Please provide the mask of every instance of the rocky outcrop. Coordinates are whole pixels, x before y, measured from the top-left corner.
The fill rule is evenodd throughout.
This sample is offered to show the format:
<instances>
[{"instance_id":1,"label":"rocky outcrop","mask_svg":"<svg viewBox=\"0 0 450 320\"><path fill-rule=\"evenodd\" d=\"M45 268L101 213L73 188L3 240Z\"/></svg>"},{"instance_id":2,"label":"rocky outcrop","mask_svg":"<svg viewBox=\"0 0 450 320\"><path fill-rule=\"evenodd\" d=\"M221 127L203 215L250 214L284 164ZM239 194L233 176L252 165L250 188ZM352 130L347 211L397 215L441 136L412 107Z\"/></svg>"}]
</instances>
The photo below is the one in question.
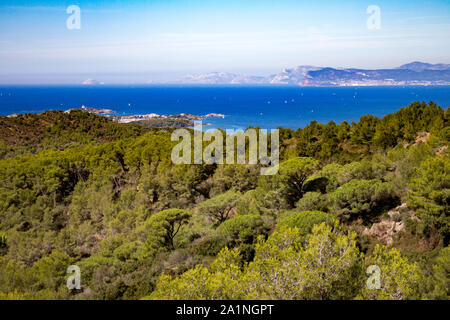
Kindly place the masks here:
<instances>
[{"instance_id":1,"label":"rocky outcrop","mask_svg":"<svg viewBox=\"0 0 450 320\"><path fill-rule=\"evenodd\" d=\"M383 219L379 222L374 224L369 228L365 228L362 234L367 236L374 237L387 246L391 246L393 244L395 236L400 232L404 230L405 226L404 222L400 219L397 218L401 217L406 216L413 220L420 220L410 211L405 203L391 210L387 213L389 217L388 219Z\"/></svg>"}]
</instances>

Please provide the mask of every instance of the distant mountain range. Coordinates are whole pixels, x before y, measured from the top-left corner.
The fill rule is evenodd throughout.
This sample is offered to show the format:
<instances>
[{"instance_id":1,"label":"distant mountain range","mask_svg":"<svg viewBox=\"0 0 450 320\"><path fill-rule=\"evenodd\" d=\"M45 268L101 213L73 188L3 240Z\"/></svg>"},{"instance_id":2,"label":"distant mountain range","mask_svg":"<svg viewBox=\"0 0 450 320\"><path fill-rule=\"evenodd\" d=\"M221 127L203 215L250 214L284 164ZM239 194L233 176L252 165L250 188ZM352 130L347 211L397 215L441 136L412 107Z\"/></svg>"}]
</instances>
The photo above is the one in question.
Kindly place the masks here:
<instances>
[{"instance_id":1,"label":"distant mountain range","mask_svg":"<svg viewBox=\"0 0 450 320\"><path fill-rule=\"evenodd\" d=\"M351 68L338 68L306 66L300 66L290 69L285 69L280 73L268 76L249 76L223 72L216 72L189 76L179 80L178 83L191 84L271 84L305 86L368 86L391 85L450 85L450 64L432 64L420 62L414 62L392 69L381 69L371 70Z\"/></svg>"}]
</instances>

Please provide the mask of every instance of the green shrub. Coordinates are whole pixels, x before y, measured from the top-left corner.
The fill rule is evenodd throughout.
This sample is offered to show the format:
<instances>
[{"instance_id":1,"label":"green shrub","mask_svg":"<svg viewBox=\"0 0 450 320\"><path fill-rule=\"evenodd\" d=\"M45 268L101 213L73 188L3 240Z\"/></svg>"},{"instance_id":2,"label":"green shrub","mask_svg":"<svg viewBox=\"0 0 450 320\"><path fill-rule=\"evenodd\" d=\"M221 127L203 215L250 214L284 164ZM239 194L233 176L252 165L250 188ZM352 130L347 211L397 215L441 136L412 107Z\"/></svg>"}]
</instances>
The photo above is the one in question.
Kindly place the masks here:
<instances>
[{"instance_id":1,"label":"green shrub","mask_svg":"<svg viewBox=\"0 0 450 320\"><path fill-rule=\"evenodd\" d=\"M167 209L155 214L148 219L146 223L146 228L148 232L148 237L145 244L149 254L153 254L157 251L166 249L171 250L175 250L175 238L183 225L187 224L191 216L190 212L180 209Z\"/></svg>"},{"instance_id":2,"label":"green shrub","mask_svg":"<svg viewBox=\"0 0 450 320\"><path fill-rule=\"evenodd\" d=\"M368 214L377 213L383 209L395 207L399 203L399 199L395 195L393 188L389 183L382 182L379 180L375 179L373 180L353 180L345 184L329 195L330 210L333 212L346 218L352 218L359 217L368 218Z\"/></svg>"},{"instance_id":3,"label":"green shrub","mask_svg":"<svg viewBox=\"0 0 450 320\"><path fill-rule=\"evenodd\" d=\"M450 238L450 218L449 214L450 210L450 161L448 156L434 157L429 158L422 163L419 169L410 181L409 185L410 189L407 200L408 206L416 210L419 216L427 221L440 231L447 245Z\"/></svg>"},{"instance_id":4,"label":"green shrub","mask_svg":"<svg viewBox=\"0 0 450 320\"><path fill-rule=\"evenodd\" d=\"M439 132L439 137L448 142L449 140L450 142L450 126L448 126L444 128Z\"/></svg>"},{"instance_id":5,"label":"green shrub","mask_svg":"<svg viewBox=\"0 0 450 320\"><path fill-rule=\"evenodd\" d=\"M378 162L374 162L367 160L363 160L359 162L354 162L344 165L339 171L337 178L339 185L342 185L352 180L356 179L361 180L382 179L386 173L387 167L383 164Z\"/></svg>"},{"instance_id":6,"label":"green shrub","mask_svg":"<svg viewBox=\"0 0 450 320\"><path fill-rule=\"evenodd\" d=\"M258 205L258 191L256 188L255 190L251 190L242 195L242 196L239 200L236 207L237 213L238 215L253 214L262 214L261 210Z\"/></svg>"},{"instance_id":7,"label":"green shrub","mask_svg":"<svg viewBox=\"0 0 450 320\"><path fill-rule=\"evenodd\" d=\"M306 191L310 191L305 188L305 183L310 176L316 171L319 165L318 161L309 157L296 157L280 163L278 174L272 175L261 176L258 182L258 184L266 193L270 191L276 191L278 200L285 203L288 207L292 208L295 204L303 195Z\"/></svg>"},{"instance_id":8,"label":"green shrub","mask_svg":"<svg viewBox=\"0 0 450 320\"><path fill-rule=\"evenodd\" d=\"M301 211L328 211L327 208L327 201L325 196L319 192L307 192L296 204L296 208Z\"/></svg>"},{"instance_id":9,"label":"green shrub","mask_svg":"<svg viewBox=\"0 0 450 320\"><path fill-rule=\"evenodd\" d=\"M217 228L217 232L225 237L229 242L232 246L240 244L252 244L257 237L262 234L266 236L268 231L260 215L240 215L226 221Z\"/></svg>"},{"instance_id":10,"label":"green shrub","mask_svg":"<svg viewBox=\"0 0 450 320\"><path fill-rule=\"evenodd\" d=\"M305 236L311 232L314 225L319 225L323 222L331 226L333 226L337 218L332 214L327 213L319 211L304 211L302 212L296 212L281 220L277 227L277 230L284 228L282 227L297 228L300 235Z\"/></svg>"},{"instance_id":11,"label":"green shrub","mask_svg":"<svg viewBox=\"0 0 450 320\"><path fill-rule=\"evenodd\" d=\"M199 212L208 216L215 225L219 225L223 222L228 219L232 211L236 206L242 194L232 191L228 191L228 192L218 195L199 204L198 207Z\"/></svg>"},{"instance_id":12,"label":"green shrub","mask_svg":"<svg viewBox=\"0 0 450 320\"><path fill-rule=\"evenodd\" d=\"M193 242L193 247L195 252L200 255L207 256L215 256L226 246L228 241L223 235L218 233L215 231L205 235L204 237L197 239Z\"/></svg>"},{"instance_id":13,"label":"green shrub","mask_svg":"<svg viewBox=\"0 0 450 320\"><path fill-rule=\"evenodd\" d=\"M120 246L114 250L113 255L116 258L121 261L128 261L132 260L135 261L139 261L143 257L144 249L144 245L142 242L138 241L133 241L135 242L131 242L125 243Z\"/></svg>"},{"instance_id":14,"label":"green shrub","mask_svg":"<svg viewBox=\"0 0 450 320\"><path fill-rule=\"evenodd\" d=\"M331 163L322 168L318 173L313 176L313 178L323 178L327 179L326 192L331 192L335 190L339 185L338 180L338 176L343 166L339 164L335 163Z\"/></svg>"}]
</instances>

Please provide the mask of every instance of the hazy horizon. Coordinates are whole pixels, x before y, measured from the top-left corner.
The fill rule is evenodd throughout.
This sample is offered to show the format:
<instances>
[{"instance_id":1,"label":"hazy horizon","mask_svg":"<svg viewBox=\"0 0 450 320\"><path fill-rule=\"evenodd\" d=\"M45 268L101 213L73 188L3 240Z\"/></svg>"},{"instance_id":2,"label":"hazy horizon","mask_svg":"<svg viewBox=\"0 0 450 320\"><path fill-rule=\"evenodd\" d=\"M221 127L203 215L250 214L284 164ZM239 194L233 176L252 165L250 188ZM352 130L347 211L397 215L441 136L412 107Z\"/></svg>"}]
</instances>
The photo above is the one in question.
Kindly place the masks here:
<instances>
[{"instance_id":1,"label":"hazy horizon","mask_svg":"<svg viewBox=\"0 0 450 320\"><path fill-rule=\"evenodd\" d=\"M88 79L107 84L142 84L150 82L172 82L186 75L214 72L224 72L259 76L277 73L283 69L304 65L323 67L374 69L392 68L415 61L431 63L450 63L450 43L447 38L450 31L450 1L430 1L425 5L418 1L347 1L339 3L327 0L319 3L300 1L272 1L268 0L250 1L183 0L163 1L78 1L52 0L43 1L29 0L4 0L0 5L0 84L79 84ZM75 4L80 10L80 27L71 29L66 25L75 12L66 10ZM379 26L369 29L368 22L375 12L368 10L372 5L379 9Z\"/></svg>"}]
</instances>

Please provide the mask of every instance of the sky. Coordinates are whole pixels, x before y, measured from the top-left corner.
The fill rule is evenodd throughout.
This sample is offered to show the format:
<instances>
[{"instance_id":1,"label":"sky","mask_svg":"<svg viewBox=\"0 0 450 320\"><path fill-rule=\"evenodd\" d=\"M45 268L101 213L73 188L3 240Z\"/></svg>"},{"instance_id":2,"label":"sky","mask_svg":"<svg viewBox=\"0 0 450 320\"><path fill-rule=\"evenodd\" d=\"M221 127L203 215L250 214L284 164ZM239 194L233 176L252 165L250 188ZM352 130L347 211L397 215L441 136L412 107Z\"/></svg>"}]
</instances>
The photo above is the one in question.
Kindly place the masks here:
<instances>
[{"instance_id":1,"label":"sky","mask_svg":"<svg viewBox=\"0 0 450 320\"><path fill-rule=\"evenodd\" d=\"M419 1L389 0L308 1L296 0L148 0L99 0L95 1L77 0L0 0L0 84L78 84L87 79L93 79L106 83L143 83L175 80L186 75L218 71L255 75L267 75L279 72L283 69L303 65L367 68L390 68L414 61L434 63L450 63L450 0ZM80 7L80 29L67 29L67 20L72 16L65 11L72 5ZM380 9L379 28L368 28L367 21L371 16L366 10L372 4Z\"/></svg>"}]
</instances>

